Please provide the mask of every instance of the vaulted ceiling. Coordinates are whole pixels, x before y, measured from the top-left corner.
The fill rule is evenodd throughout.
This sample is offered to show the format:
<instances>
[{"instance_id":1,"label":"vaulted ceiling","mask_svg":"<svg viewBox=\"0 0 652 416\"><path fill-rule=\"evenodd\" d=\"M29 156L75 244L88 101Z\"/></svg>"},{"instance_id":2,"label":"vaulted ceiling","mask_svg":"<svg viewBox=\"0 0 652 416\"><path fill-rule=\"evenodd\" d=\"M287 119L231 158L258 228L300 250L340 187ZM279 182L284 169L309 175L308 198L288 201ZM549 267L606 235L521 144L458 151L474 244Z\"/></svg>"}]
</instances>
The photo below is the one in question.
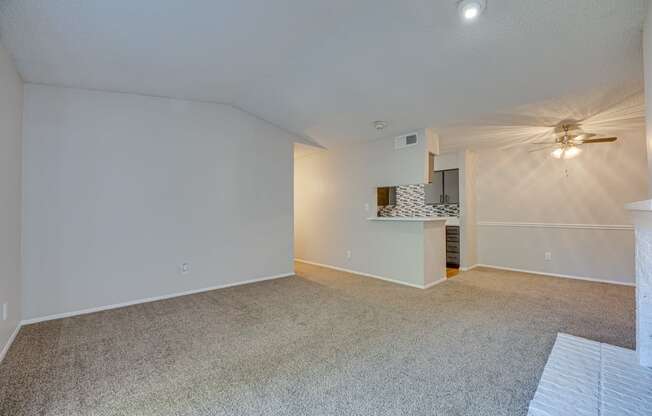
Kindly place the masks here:
<instances>
[{"instance_id":1,"label":"vaulted ceiling","mask_svg":"<svg viewBox=\"0 0 652 416\"><path fill-rule=\"evenodd\" d=\"M47 0L0 0L0 40L12 54L23 78L28 82L228 103L326 146L377 137L371 121L386 120L389 124L383 135L395 134L423 127L445 125L502 109L598 89L631 88L642 83L641 33L648 0L488 0L487 9L477 22L465 25L458 17L455 0L219 0Z\"/></svg>"}]
</instances>

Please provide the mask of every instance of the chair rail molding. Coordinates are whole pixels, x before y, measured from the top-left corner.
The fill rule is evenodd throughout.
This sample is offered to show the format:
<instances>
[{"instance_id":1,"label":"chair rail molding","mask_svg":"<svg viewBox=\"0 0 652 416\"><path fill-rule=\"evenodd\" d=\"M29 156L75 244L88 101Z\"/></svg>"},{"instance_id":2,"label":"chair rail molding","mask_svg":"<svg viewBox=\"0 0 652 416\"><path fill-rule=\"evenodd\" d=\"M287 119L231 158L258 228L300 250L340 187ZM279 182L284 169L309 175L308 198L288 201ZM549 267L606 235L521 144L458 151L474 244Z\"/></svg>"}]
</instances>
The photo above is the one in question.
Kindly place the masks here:
<instances>
[{"instance_id":1,"label":"chair rail molding","mask_svg":"<svg viewBox=\"0 0 652 416\"><path fill-rule=\"evenodd\" d=\"M478 221L477 226L490 227L535 228L545 228L568 229L585 229L608 230L627 230L634 231L634 225L622 224L584 224L562 223L555 223L515 222L493 221Z\"/></svg>"}]
</instances>

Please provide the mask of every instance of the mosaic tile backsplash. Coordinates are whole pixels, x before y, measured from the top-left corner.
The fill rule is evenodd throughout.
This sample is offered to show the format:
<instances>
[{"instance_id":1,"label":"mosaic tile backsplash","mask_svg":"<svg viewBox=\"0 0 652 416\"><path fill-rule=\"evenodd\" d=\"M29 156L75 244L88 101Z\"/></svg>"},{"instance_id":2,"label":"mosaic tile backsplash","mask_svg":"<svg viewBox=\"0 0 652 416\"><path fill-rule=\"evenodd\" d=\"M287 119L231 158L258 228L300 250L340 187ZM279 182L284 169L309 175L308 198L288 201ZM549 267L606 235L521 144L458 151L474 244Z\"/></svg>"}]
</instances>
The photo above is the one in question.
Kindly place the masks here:
<instances>
[{"instance_id":1,"label":"mosaic tile backsplash","mask_svg":"<svg viewBox=\"0 0 652 416\"><path fill-rule=\"evenodd\" d=\"M378 216L383 217L419 217L436 216L459 217L459 204L453 204L425 205L425 192L423 183L414 185L402 185L396 187L396 205L378 206Z\"/></svg>"}]
</instances>

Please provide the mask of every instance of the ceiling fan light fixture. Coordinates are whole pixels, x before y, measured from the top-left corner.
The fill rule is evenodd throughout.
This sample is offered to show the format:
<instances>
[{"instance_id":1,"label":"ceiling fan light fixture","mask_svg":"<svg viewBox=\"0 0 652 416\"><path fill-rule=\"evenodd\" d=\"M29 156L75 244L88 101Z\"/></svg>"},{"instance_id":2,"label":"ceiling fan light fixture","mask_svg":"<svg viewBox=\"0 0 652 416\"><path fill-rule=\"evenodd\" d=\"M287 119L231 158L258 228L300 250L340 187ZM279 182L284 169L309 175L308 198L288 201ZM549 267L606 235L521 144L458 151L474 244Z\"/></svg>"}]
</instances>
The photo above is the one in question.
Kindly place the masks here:
<instances>
[{"instance_id":1,"label":"ceiling fan light fixture","mask_svg":"<svg viewBox=\"0 0 652 416\"><path fill-rule=\"evenodd\" d=\"M574 146L571 146L565 150L564 155L563 154L564 159L571 159L579 155L582 151L583 150L578 147Z\"/></svg>"},{"instance_id":2,"label":"ceiling fan light fixture","mask_svg":"<svg viewBox=\"0 0 652 416\"><path fill-rule=\"evenodd\" d=\"M557 148L551 152L551 156L556 159L562 159L566 160L574 158L579 155L583 150L576 146L567 146L565 147L561 147Z\"/></svg>"},{"instance_id":3,"label":"ceiling fan light fixture","mask_svg":"<svg viewBox=\"0 0 652 416\"><path fill-rule=\"evenodd\" d=\"M545 134L552 136L548 139L543 141L527 141L528 144L540 146L546 145L537 149L530 150L530 152L547 151L551 148L555 149L549 155L556 159L573 159L582 153L582 147L589 144L612 143L618 140L616 136L610 137L604 137L600 134L587 132L581 130L579 122L575 121L570 125L567 121L563 121L554 126L554 131Z\"/></svg>"}]
</instances>

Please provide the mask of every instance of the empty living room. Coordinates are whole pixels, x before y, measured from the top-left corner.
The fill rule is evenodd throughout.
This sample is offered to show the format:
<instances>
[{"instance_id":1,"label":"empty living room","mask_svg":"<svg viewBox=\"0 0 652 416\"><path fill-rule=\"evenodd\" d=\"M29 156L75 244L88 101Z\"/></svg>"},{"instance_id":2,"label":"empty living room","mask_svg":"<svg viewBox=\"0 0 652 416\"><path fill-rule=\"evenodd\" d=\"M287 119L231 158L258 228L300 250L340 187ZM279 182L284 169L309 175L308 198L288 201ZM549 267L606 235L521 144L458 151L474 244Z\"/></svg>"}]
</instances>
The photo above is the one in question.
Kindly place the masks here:
<instances>
[{"instance_id":1,"label":"empty living room","mask_svg":"<svg viewBox=\"0 0 652 416\"><path fill-rule=\"evenodd\" d=\"M0 416L229 416L233 415L652 416L652 6L648 0L214 0L0 0Z\"/></svg>"}]
</instances>

